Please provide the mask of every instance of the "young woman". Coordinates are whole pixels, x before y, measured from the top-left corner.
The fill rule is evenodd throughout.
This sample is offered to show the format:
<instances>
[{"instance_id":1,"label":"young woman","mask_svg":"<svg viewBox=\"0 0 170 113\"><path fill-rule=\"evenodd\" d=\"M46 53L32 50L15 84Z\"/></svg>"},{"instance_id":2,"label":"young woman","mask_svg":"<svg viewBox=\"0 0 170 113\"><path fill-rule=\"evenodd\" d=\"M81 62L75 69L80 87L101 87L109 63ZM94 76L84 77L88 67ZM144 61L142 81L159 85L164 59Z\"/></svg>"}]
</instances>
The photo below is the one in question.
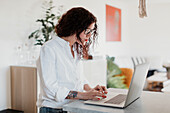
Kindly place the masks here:
<instances>
[{"instance_id":1,"label":"young woman","mask_svg":"<svg viewBox=\"0 0 170 113\"><path fill-rule=\"evenodd\" d=\"M40 107L40 113L63 113L62 106L68 102L73 99L78 99L89 100L87 99L96 100L101 100L96 96L105 98L107 97L103 94L108 92L105 86L101 86L97 85L95 88L91 88L88 84L88 81L82 76L81 76L79 67L78 62L79 60L88 56L89 45L90 46L92 42L95 42L97 35L97 21L95 16L87 10L81 7L77 7L71 9L64 14L58 22L56 26L56 34L52 36L52 40L49 41L42 46L39 59L37 63L37 67L39 72L40 78L40 83L41 89L39 99L36 104Z\"/></svg>"}]
</instances>

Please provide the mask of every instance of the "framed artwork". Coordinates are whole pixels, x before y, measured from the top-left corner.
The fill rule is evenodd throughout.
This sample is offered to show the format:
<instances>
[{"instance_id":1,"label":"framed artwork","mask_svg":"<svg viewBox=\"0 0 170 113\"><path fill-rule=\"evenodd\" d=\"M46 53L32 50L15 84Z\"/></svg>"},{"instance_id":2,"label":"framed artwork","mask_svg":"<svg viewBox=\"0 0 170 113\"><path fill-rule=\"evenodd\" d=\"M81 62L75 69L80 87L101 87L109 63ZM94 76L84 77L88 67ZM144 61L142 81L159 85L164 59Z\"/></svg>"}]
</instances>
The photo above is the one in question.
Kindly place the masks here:
<instances>
[{"instance_id":1,"label":"framed artwork","mask_svg":"<svg viewBox=\"0 0 170 113\"><path fill-rule=\"evenodd\" d=\"M116 8L108 5L106 5L106 41L121 41L121 9Z\"/></svg>"}]
</instances>

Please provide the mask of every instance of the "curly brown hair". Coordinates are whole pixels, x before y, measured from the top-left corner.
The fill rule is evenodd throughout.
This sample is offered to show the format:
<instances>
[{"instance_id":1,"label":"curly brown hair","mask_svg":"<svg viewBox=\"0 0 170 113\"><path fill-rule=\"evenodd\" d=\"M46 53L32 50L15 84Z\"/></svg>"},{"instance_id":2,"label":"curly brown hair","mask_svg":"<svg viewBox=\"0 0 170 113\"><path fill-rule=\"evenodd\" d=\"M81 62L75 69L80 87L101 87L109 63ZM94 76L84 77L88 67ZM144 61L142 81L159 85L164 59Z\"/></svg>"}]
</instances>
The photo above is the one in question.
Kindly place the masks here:
<instances>
[{"instance_id":1,"label":"curly brown hair","mask_svg":"<svg viewBox=\"0 0 170 113\"><path fill-rule=\"evenodd\" d=\"M88 56L89 48L92 43L96 42L97 36L97 23L96 25L97 20L95 16L87 10L84 8L80 7L76 7L69 10L64 14L62 16L59 20L57 25L56 26L56 32L59 37L66 37L71 36L75 34L76 34L77 38L80 42L82 42L80 36L79 36L81 32L82 32L86 29L93 23L95 23L95 27L94 30L95 30L93 34L85 45L81 45L78 43L77 42L75 43L77 52L80 57L84 57L83 58Z\"/></svg>"}]
</instances>

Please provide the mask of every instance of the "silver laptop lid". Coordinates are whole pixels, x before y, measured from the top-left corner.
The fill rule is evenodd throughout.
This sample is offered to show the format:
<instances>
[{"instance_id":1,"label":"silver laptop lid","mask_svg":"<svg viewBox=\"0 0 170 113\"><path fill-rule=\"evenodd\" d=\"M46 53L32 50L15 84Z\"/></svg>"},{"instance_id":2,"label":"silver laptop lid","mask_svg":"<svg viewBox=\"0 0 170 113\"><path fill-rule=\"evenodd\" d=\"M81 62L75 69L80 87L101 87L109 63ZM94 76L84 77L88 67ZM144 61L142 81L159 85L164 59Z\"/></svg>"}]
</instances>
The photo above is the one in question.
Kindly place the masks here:
<instances>
[{"instance_id":1,"label":"silver laptop lid","mask_svg":"<svg viewBox=\"0 0 170 113\"><path fill-rule=\"evenodd\" d=\"M143 88L147 74L149 67L149 63L143 63L145 64L140 64L136 66L135 67L135 68L131 82L128 93L125 103L125 107L130 104L134 101L140 97L143 90Z\"/></svg>"}]
</instances>

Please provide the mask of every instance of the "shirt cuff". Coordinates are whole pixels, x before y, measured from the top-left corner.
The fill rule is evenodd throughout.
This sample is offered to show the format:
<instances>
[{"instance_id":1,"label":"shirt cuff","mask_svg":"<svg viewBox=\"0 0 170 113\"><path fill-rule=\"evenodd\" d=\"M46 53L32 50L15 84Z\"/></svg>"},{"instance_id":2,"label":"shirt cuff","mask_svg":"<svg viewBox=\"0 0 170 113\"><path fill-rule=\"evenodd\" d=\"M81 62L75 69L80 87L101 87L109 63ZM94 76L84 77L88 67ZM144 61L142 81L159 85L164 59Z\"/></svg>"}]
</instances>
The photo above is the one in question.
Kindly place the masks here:
<instances>
[{"instance_id":1,"label":"shirt cuff","mask_svg":"<svg viewBox=\"0 0 170 113\"><path fill-rule=\"evenodd\" d=\"M59 87L56 93L56 99L55 97L56 101L61 102L65 100L65 99L68 95L70 91L70 90L64 87L60 87L60 89Z\"/></svg>"}]
</instances>

